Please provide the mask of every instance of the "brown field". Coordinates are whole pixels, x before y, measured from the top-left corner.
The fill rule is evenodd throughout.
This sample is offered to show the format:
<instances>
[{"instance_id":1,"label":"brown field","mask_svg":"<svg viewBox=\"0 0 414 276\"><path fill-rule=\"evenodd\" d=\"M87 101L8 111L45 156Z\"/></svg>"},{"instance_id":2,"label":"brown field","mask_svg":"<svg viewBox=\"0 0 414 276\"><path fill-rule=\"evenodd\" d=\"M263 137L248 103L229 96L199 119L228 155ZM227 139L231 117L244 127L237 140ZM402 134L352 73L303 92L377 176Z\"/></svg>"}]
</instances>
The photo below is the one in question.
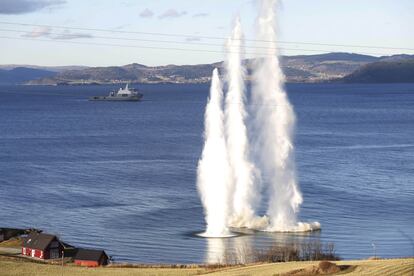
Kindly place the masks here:
<instances>
[{"instance_id":1,"label":"brown field","mask_svg":"<svg viewBox=\"0 0 414 276\"><path fill-rule=\"evenodd\" d=\"M350 268L339 273L328 275L345 275L354 276L358 275L377 276L389 276L396 275L401 276L405 275L409 276L414 275L414 258L407 259L398 259L376 260L365 260L343 261L338 261L332 262L338 265L345 266L350 266ZM231 268L224 271L208 274L211 275L222 275L226 276L235 275L253 275L257 276L272 275L290 275L285 273L304 268L313 266L317 266L319 262L289 262L285 263L265 264L247 266L240 268ZM321 274L309 274L312 275L323 275Z\"/></svg>"},{"instance_id":2,"label":"brown field","mask_svg":"<svg viewBox=\"0 0 414 276\"><path fill-rule=\"evenodd\" d=\"M195 266L188 268L145 268L141 267L133 268L114 267L98 268L86 268L69 265L64 266L35 263L26 260L13 258L13 257L0 256L0 276L53 276L66 275L74 276L117 275L121 276L156 275L169 275L173 276L178 275L241 275L245 276L250 275L287 275L323 275L321 274L295 274L294 272L299 270L312 268L312 266L318 266L319 262L292 262L282 263L260 264L215 269ZM330 275L365 275L369 276L380 275L408 275L406 276L414 275L414 258L407 258L405 259L369 260L341 261L335 261L334 263L341 266L346 266L348 268L336 274L328 274Z\"/></svg>"}]
</instances>

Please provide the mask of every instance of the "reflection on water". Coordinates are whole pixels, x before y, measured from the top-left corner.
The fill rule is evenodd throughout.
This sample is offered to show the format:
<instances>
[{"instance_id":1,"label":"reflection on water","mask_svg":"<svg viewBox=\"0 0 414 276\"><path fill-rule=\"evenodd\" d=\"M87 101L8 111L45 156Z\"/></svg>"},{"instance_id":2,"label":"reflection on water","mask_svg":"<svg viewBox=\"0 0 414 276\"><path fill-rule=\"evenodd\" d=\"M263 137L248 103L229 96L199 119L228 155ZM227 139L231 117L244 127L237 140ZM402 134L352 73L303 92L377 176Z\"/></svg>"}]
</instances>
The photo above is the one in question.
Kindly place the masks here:
<instances>
[{"instance_id":1,"label":"reflection on water","mask_svg":"<svg viewBox=\"0 0 414 276\"><path fill-rule=\"evenodd\" d=\"M230 238L207 238L207 245L205 255L205 262L211 264L242 264L254 262L255 252L262 250L266 250L273 246L298 246L313 241L320 241L320 231L315 232L295 233L282 233L260 232L253 232Z\"/></svg>"},{"instance_id":2,"label":"reflection on water","mask_svg":"<svg viewBox=\"0 0 414 276\"><path fill-rule=\"evenodd\" d=\"M226 251L225 253L226 248L227 248L225 244L229 239L214 238L209 238L207 239L208 243L208 247L206 259L206 263L226 263L225 259Z\"/></svg>"},{"instance_id":3,"label":"reflection on water","mask_svg":"<svg viewBox=\"0 0 414 276\"><path fill-rule=\"evenodd\" d=\"M246 235L230 238L211 238L207 239L207 248L205 262L211 264L218 264L216 263L224 264L233 263L231 264L247 263L251 262L253 243L252 245L253 237Z\"/></svg>"},{"instance_id":4,"label":"reflection on water","mask_svg":"<svg viewBox=\"0 0 414 276\"><path fill-rule=\"evenodd\" d=\"M253 255L253 243L252 245L253 240L251 236L249 235L244 235L246 236L241 236L237 238L233 239L234 257L234 259L233 257L235 263L249 263L253 261L251 259Z\"/></svg>"}]
</instances>

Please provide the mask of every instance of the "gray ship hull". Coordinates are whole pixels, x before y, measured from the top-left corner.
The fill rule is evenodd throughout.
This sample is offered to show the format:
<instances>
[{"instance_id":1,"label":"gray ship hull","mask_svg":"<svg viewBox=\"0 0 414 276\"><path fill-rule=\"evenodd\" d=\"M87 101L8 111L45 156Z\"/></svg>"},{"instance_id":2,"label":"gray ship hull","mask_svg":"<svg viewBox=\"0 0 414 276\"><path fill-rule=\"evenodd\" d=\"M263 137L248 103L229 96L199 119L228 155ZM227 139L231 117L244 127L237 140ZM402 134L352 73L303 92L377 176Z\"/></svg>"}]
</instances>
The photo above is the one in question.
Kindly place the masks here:
<instances>
[{"instance_id":1,"label":"gray ship hull","mask_svg":"<svg viewBox=\"0 0 414 276\"><path fill-rule=\"evenodd\" d=\"M126 97L108 96L95 96L88 99L91 101L141 101L142 97L142 95L133 95L135 96Z\"/></svg>"}]
</instances>

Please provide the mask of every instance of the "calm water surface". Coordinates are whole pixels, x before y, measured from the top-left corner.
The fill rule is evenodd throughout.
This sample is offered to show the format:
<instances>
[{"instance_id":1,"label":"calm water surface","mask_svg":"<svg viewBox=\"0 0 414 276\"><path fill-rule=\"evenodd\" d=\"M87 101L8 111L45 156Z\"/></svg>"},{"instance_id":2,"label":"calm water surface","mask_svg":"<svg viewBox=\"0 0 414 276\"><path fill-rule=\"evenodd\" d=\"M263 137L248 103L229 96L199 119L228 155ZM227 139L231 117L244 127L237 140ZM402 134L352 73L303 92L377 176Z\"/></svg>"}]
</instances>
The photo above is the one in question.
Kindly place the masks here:
<instances>
[{"instance_id":1,"label":"calm water surface","mask_svg":"<svg viewBox=\"0 0 414 276\"><path fill-rule=\"evenodd\" d=\"M274 243L299 242L315 239L335 243L337 253L344 258L363 258L373 255L372 241L376 244L378 255L385 257L414 255L413 246L408 239L414 235L414 84L373 85L296 84L287 87L298 118L296 141L296 156L300 183L304 198L300 216L303 221L316 220L322 223L322 232L307 234L258 233L230 239L200 239L191 234L204 228L203 213L195 187L196 167L202 148L203 114L208 92L208 85L140 85L145 100L139 103L89 102L87 98L93 95L106 95L112 86L58 87L0 86L0 227L35 227L59 235L64 241L79 246L105 249L115 260L152 263L196 263L211 260L229 251L241 252L243 248L265 247Z\"/></svg>"}]
</instances>

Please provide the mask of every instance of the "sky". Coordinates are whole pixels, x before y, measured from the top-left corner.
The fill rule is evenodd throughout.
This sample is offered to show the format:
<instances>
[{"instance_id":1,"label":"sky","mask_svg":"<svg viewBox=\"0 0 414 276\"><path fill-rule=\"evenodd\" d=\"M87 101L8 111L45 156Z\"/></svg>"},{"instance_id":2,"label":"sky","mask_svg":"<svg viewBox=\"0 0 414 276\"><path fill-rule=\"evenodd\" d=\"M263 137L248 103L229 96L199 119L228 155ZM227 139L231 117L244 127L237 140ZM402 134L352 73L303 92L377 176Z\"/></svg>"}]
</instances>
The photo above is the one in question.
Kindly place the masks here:
<instances>
[{"instance_id":1,"label":"sky","mask_svg":"<svg viewBox=\"0 0 414 276\"><path fill-rule=\"evenodd\" d=\"M246 56L250 57L262 47L276 46L268 43L254 41L258 1L254 0L174 0L40 0L0 0L0 64L26 64L46 66L77 65L98 66L123 65L133 63L151 65L212 63L223 60L225 56L223 44L230 33L235 16L240 16L246 39ZM414 1L410 0L285 0L280 2L277 10L279 39L277 46L284 55L316 54L330 52L351 52L378 56L405 53L414 55ZM307 43L330 44L336 45L311 45Z\"/></svg>"}]
</instances>

